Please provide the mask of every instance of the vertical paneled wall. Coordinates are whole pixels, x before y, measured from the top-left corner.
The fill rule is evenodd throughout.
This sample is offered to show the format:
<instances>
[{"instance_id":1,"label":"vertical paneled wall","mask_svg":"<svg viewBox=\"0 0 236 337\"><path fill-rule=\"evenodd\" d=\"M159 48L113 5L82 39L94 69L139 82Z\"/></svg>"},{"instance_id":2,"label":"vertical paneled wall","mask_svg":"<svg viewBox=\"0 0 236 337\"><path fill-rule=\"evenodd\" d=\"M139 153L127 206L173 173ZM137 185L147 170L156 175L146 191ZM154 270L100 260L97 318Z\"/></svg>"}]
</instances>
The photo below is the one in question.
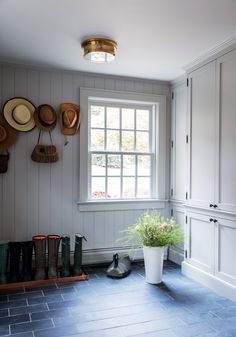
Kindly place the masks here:
<instances>
[{"instance_id":1,"label":"vertical paneled wall","mask_svg":"<svg viewBox=\"0 0 236 337\"><path fill-rule=\"evenodd\" d=\"M141 211L132 210L122 211L79 212L77 205L79 193L79 160L83 160L79 154L79 134L69 138L69 144L64 147L64 137L60 134L59 124L52 133L53 141L57 147L60 159L56 164L39 164L32 161L30 156L38 137L38 128L28 133L19 133L16 144L10 150L10 157L8 173L0 175L0 239L21 240L26 240L39 233L43 234L54 233L62 234L67 233L73 236L75 232L81 232L89 239L83 248L90 249L97 249L110 248L118 245L116 239L120 230L126 226L134 223L137 217ZM2 107L5 101L10 98L18 96L27 98L37 105L45 103L51 104L58 113L60 102L73 102L79 104L79 87L85 87L158 94L163 94L167 96L167 125L169 125L170 97L170 88L168 82L161 82L74 72L59 71L2 64L0 68L0 102ZM48 135L43 133L43 141L49 141ZM168 173L165 190L169 191ZM169 140L169 127L166 134Z\"/></svg>"}]
</instances>

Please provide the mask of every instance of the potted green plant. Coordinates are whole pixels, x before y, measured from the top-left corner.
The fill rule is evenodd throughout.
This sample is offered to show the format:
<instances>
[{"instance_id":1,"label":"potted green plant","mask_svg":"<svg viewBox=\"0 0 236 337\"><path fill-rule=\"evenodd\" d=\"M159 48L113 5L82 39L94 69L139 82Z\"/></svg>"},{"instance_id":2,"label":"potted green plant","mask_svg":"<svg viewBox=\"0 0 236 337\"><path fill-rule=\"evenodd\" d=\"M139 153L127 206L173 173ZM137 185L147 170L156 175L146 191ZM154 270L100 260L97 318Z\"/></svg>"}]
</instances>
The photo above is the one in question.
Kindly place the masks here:
<instances>
[{"instance_id":1,"label":"potted green plant","mask_svg":"<svg viewBox=\"0 0 236 337\"><path fill-rule=\"evenodd\" d=\"M161 283L162 279L163 262L164 254L164 248L165 246L177 244L183 240L183 233L182 229L178 226L173 218L169 219L161 216L159 212L154 211L144 213L140 216L136 224L127 228L124 232L125 240L127 242L131 242L137 246L143 245L146 281L149 283L156 284Z\"/></svg>"}]
</instances>

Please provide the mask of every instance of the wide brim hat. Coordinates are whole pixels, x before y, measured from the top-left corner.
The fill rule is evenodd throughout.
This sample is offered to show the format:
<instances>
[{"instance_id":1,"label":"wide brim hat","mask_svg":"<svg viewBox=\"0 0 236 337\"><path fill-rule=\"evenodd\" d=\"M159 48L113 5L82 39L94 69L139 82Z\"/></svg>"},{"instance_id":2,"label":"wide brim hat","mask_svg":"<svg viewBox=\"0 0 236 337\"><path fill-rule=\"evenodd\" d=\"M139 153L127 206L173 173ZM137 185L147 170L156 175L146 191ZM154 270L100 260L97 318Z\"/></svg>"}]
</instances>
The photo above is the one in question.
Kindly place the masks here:
<instances>
[{"instance_id":1,"label":"wide brim hat","mask_svg":"<svg viewBox=\"0 0 236 337\"><path fill-rule=\"evenodd\" d=\"M32 102L24 98L18 97L16 97L9 100L4 104L3 108L3 112L5 119L9 125L18 131L27 132L31 130L35 127L35 122L33 117L35 109L35 107Z\"/></svg>"},{"instance_id":2,"label":"wide brim hat","mask_svg":"<svg viewBox=\"0 0 236 337\"><path fill-rule=\"evenodd\" d=\"M47 104L43 104L39 106L38 106L35 111L34 114L34 119L37 127L44 131L50 132L51 131L55 128L57 121L57 116L55 111L53 107Z\"/></svg>"},{"instance_id":3,"label":"wide brim hat","mask_svg":"<svg viewBox=\"0 0 236 337\"><path fill-rule=\"evenodd\" d=\"M80 123L80 108L78 105L71 103L62 103L60 106L60 126L62 134L67 135L74 135L78 131Z\"/></svg>"},{"instance_id":4,"label":"wide brim hat","mask_svg":"<svg viewBox=\"0 0 236 337\"><path fill-rule=\"evenodd\" d=\"M3 115L0 115L0 151L4 151L6 150L10 147L16 142L17 134L16 130L11 127L6 121Z\"/></svg>"}]
</instances>

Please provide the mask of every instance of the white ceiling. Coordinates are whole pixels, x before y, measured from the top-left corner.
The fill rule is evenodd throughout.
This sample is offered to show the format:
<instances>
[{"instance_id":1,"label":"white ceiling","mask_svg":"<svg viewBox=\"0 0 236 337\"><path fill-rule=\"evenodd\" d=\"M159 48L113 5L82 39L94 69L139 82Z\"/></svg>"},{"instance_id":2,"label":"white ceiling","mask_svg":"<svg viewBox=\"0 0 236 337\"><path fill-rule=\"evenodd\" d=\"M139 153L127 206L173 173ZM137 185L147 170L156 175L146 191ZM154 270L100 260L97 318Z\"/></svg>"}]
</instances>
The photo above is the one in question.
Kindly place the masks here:
<instances>
[{"instance_id":1,"label":"white ceiling","mask_svg":"<svg viewBox=\"0 0 236 337\"><path fill-rule=\"evenodd\" d=\"M216 46L236 35L236 0L121 0L117 1L109 0L0 0L0 59L9 62L50 66L59 68L109 74L122 75L153 79L172 80L183 73L182 67ZM80 45L82 38L93 36L105 36L115 39L118 43L118 50L116 59L113 63L96 65L91 64L83 59Z\"/></svg>"}]
</instances>

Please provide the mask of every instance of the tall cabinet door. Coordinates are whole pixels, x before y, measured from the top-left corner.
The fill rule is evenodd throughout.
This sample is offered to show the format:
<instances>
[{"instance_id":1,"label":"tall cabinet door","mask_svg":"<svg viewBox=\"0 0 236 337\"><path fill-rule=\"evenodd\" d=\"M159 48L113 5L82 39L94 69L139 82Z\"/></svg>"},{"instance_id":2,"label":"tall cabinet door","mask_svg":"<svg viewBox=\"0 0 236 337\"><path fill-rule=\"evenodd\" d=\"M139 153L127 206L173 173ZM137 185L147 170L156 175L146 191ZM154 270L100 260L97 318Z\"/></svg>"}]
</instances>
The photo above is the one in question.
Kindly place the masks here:
<instances>
[{"instance_id":1,"label":"tall cabinet door","mask_svg":"<svg viewBox=\"0 0 236 337\"><path fill-rule=\"evenodd\" d=\"M219 139L218 148L218 170L217 174L218 178L218 187L216 193L216 202L219 209L236 212L236 50L235 50L227 54L217 60L217 65L218 101L218 108L219 113L218 117L219 127L219 134L217 139Z\"/></svg>"},{"instance_id":2,"label":"tall cabinet door","mask_svg":"<svg viewBox=\"0 0 236 337\"><path fill-rule=\"evenodd\" d=\"M173 90L172 107L171 140L172 144L171 151L171 197L173 200L184 201L187 188L187 149L186 145L187 123L187 109L186 98L187 94L186 81L174 89Z\"/></svg>"},{"instance_id":3,"label":"tall cabinet door","mask_svg":"<svg viewBox=\"0 0 236 337\"><path fill-rule=\"evenodd\" d=\"M216 76L216 70L215 62L211 62L190 74L189 79L189 92L190 130L189 163L189 175L188 199L188 203L196 206L207 207L213 202L214 204L216 159L216 104L216 86L215 82Z\"/></svg>"}]
</instances>

